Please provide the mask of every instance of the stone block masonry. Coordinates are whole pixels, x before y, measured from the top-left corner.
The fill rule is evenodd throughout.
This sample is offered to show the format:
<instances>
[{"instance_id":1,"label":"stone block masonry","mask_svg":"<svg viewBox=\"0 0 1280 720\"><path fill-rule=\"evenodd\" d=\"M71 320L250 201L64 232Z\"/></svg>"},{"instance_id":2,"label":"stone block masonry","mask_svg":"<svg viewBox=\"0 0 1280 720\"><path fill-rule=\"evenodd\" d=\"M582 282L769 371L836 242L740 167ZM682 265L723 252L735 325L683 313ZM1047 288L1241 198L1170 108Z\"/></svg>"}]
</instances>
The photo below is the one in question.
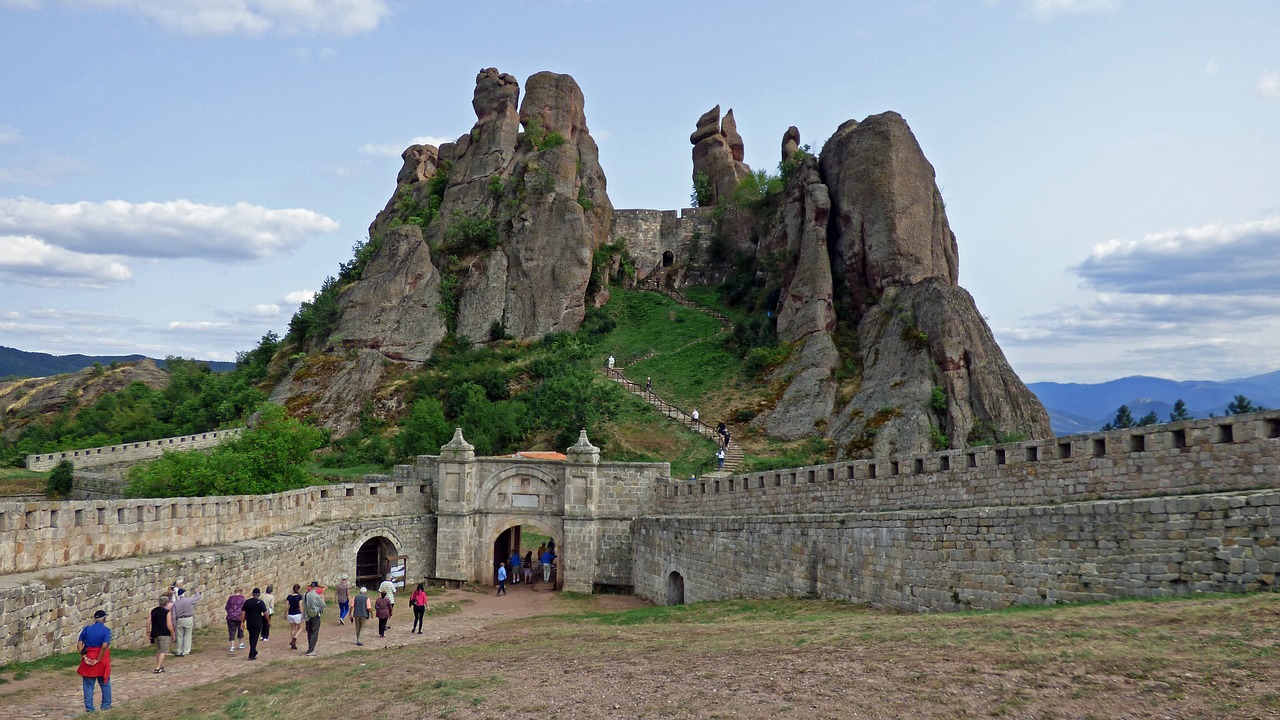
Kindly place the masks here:
<instances>
[{"instance_id":1,"label":"stone block masonry","mask_svg":"<svg viewBox=\"0 0 1280 720\"><path fill-rule=\"evenodd\" d=\"M313 579L334 587L343 571L351 573L356 565L356 551L370 537L387 537L399 553L409 556L410 572L415 578L434 564L435 521L433 517L421 515L328 521L269 536L222 545L106 561L0 577L0 664L36 659L53 654L73 652L80 629L91 622L94 610L108 611L114 647L139 648L149 645L145 632L148 613L177 578L183 578L186 588L204 595L197 605L196 627L223 625L225 600L237 586L246 591L273 583L277 600L276 631L283 639L288 633L283 600L294 583L306 585ZM337 611L331 599L327 614L332 618ZM220 640L213 650L226 652Z\"/></svg>"},{"instance_id":2,"label":"stone block masonry","mask_svg":"<svg viewBox=\"0 0 1280 720\"><path fill-rule=\"evenodd\" d=\"M37 471L47 471L63 460L71 461L78 470L109 465L135 463L160 457L165 451L183 451L209 448L241 435L242 428L231 428L216 431L79 450L69 450L43 454L30 455L26 457L26 469Z\"/></svg>"},{"instance_id":3,"label":"stone block masonry","mask_svg":"<svg viewBox=\"0 0 1280 720\"><path fill-rule=\"evenodd\" d=\"M153 499L21 502L0 503L0 574L17 573L170 551L252 540L326 521L428 514L434 501L433 483L389 481L321 486L267 495Z\"/></svg>"},{"instance_id":4,"label":"stone block masonry","mask_svg":"<svg viewBox=\"0 0 1280 720\"><path fill-rule=\"evenodd\" d=\"M1190 592L1233 592L1273 589L1280 566L1280 490L1033 506L915 511L720 517L651 517L635 521L634 583L637 594L660 603L668 600L668 585L678 576L686 602L748 597L810 596L850 601L910 611L954 610L1186 594Z\"/></svg>"},{"instance_id":5,"label":"stone block masonry","mask_svg":"<svg viewBox=\"0 0 1280 720\"><path fill-rule=\"evenodd\" d=\"M818 596L915 611L948 610L1219 591L1228 592L1274 588L1280 559L1280 412L1273 411L1000 446L755 473L694 483L671 482L659 488L658 514L635 521L634 585L637 593L657 602L745 597Z\"/></svg>"}]
</instances>

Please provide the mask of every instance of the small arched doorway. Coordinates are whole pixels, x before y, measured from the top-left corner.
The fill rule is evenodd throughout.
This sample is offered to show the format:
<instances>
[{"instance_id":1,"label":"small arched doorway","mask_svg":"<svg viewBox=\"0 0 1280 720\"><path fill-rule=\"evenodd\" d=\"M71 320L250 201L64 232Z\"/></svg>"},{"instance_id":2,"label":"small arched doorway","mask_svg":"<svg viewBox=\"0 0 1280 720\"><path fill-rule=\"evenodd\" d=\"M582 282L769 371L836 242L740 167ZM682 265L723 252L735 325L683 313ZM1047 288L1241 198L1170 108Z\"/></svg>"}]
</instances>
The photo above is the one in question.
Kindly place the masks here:
<instances>
[{"instance_id":1,"label":"small arched doorway","mask_svg":"<svg viewBox=\"0 0 1280 720\"><path fill-rule=\"evenodd\" d=\"M508 571L508 589L517 584L524 585L523 572L520 581L516 583L512 571L513 554L517 554L522 564L527 557L533 561L531 576L533 581L527 587L532 590L560 590L563 582L560 569L563 565L559 558L563 557L563 549L561 543L545 529L536 525L526 524L512 526L500 532L493 544L493 551L491 580L496 586L499 563L506 562ZM545 547L552 552L556 559L551 566L549 583L545 580L539 551Z\"/></svg>"},{"instance_id":2,"label":"small arched doorway","mask_svg":"<svg viewBox=\"0 0 1280 720\"><path fill-rule=\"evenodd\" d=\"M663 252L662 259L662 267L672 267L674 260L674 255L672 251L668 250Z\"/></svg>"},{"instance_id":3,"label":"small arched doorway","mask_svg":"<svg viewBox=\"0 0 1280 720\"><path fill-rule=\"evenodd\" d=\"M375 589L391 570L391 557L397 553L394 544L386 537L379 536L371 538L362 544L356 554L356 566L355 587L364 586Z\"/></svg>"},{"instance_id":4,"label":"small arched doorway","mask_svg":"<svg viewBox=\"0 0 1280 720\"><path fill-rule=\"evenodd\" d=\"M667 605L683 605L685 602L685 595L684 578L679 572L673 571L669 573L667 584Z\"/></svg>"}]
</instances>

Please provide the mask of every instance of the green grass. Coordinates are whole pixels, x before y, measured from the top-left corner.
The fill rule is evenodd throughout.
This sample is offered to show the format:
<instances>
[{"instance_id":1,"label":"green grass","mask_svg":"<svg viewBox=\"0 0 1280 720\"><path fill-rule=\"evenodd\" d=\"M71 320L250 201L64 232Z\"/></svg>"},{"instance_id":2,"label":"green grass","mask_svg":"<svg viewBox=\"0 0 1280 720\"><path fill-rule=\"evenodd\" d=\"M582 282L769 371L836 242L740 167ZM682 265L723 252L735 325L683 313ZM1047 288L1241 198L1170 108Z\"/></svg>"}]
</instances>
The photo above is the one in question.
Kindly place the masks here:
<instances>
[{"instance_id":1,"label":"green grass","mask_svg":"<svg viewBox=\"0 0 1280 720\"><path fill-rule=\"evenodd\" d=\"M18 468L0 468L0 495L18 495L36 493L43 493L47 484L48 472L39 472Z\"/></svg>"},{"instance_id":2,"label":"green grass","mask_svg":"<svg viewBox=\"0 0 1280 720\"><path fill-rule=\"evenodd\" d=\"M620 399L618 412L606 430L608 442L602 455L610 460L628 462L670 462L672 477L682 477L701 472L714 461L716 446L713 442L684 428L681 424L664 416L654 408L630 393L623 393L627 397Z\"/></svg>"},{"instance_id":3,"label":"green grass","mask_svg":"<svg viewBox=\"0 0 1280 720\"><path fill-rule=\"evenodd\" d=\"M665 399L685 409L697 406L702 399L729 383L740 375L740 360L725 348L722 338L712 338L677 351L659 355L635 364L624 372L633 381L643 383L646 377L651 377L653 390Z\"/></svg>"},{"instance_id":4,"label":"green grass","mask_svg":"<svg viewBox=\"0 0 1280 720\"><path fill-rule=\"evenodd\" d=\"M599 346L601 360L612 353L620 366L627 366L633 358L652 352L668 353L695 340L712 337L720 332L720 323L702 311L682 306L658 293L617 289L612 291L610 300L604 307L605 312L616 320L617 326Z\"/></svg>"},{"instance_id":5,"label":"green grass","mask_svg":"<svg viewBox=\"0 0 1280 720\"><path fill-rule=\"evenodd\" d=\"M366 464L343 468L335 468L321 467L315 464L307 465L307 471L313 474L339 482L361 477L368 474L385 474L390 472L390 467L376 464Z\"/></svg>"}]
</instances>

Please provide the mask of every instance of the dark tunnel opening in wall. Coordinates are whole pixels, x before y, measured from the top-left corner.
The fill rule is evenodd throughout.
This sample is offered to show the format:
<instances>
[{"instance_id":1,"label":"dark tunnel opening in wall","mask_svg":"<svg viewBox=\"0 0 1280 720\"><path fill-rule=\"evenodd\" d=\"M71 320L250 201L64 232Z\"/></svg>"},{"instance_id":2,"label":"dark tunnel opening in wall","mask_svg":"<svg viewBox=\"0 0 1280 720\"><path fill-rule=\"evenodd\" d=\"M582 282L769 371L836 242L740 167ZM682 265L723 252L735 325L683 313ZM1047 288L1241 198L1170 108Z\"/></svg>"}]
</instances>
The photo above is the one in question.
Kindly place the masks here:
<instances>
[{"instance_id":1,"label":"dark tunnel opening in wall","mask_svg":"<svg viewBox=\"0 0 1280 720\"><path fill-rule=\"evenodd\" d=\"M673 252L668 250L663 252L662 259L662 267L671 267L674 261L674 257Z\"/></svg>"},{"instance_id":2,"label":"dark tunnel opening in wall","mask_svg":"<svg viewBox=\"0 0 1280 720\"><path fill-rule=\"evenodd\" d=\"M668 577L667 586L667 605L683 605L685 602L685 585L683 576L679 572L671 571Z\"/></svg>"},{"instance_id":3,"label":"dark tunnel opening in wall","mask_svg":"<svg viewBox=\"0 0 1280 720\"><path fill-rule=\"evenodd\" d=\"M378 536L370 539L361 545L356 555L356 566L355 587L365 586L376 594L376 589L391 570L391 556L397 553L394 545L387 537Z\"/></svg>"}]
</instances>

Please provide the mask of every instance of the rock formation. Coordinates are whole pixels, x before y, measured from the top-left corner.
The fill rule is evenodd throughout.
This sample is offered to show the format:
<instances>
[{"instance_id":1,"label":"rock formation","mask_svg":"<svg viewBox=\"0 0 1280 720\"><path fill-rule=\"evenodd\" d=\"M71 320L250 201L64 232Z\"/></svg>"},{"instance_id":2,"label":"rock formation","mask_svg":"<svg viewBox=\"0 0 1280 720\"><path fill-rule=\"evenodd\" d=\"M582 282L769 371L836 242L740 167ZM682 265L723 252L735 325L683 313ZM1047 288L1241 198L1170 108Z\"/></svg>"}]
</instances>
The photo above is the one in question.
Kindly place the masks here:
<instances>
[{"instance_id":1,"label":"rock formation","mask_svg":"<svg viewBox=\"0 0 1280 720\"><path fill-rule=\"evenodd\" d=\"M756 250L760 267L767 267L765 284L780 287L776 310L778 339L796 348L773 377L787 382L778 402L754 421L770 435L791 440L823 433L835 442L840 456L853 457L925 452L1003 436L1052 437L1046 412L1009 366L970 295L958 286L958 253L931 167L902 116L892 112L844 123L822 148L821 162L800 149L798 130L789 127L782 141L782 161L788 172L781 206L772 220L772 231ZM783 255L780 267L765 261Z\"/></svg>"},{"instance_id":2,"label":"rock formation","mask_svg":"<svg viewBox=\"0 0 1280 720\"><path fill-rule=\"evenodd\" d=\"M472 104L477 119L470 132L437 148L420 144L406 149L395 193L370 226L370 244L375 248L357 279L341 289L337 326L316 349L345 355L319 379L310 362L277 387L272 399L288 403L298 413L313 412L339 435L351 428L365 398L386 381L385 360L412 365L426 360L440 341L452 332L473 342L487 342L494 331L518 338L535 338L550 332L575 330L585 313L593 250L607 240L613 212L595 142L586 126L583 94L572 76L540 71L527 80L523 102L517 80L490 67L478 73Z\"/></svg>"},{"instance_id":3,"label":"rock formation","mask_svg":"<svg viewBox=\"0 0 1280 720\"><path fill-rule=\"evenodd\" d=\"M118 392L136 382L140 382L155 390L163 389L169 384L170 374L158 368L153 360L145 359L134 362L116 364L100 368L85 368L76 372L45 377L25 378L0 382L0 438L9 441L16 439L23 428L36 419L49 417L60 412L68 412L93 405L106 394Z\"/></svg>"},{"instance_id":4,"label":"rock formation","mask_svg":"<svg viewBox=\"0 0 1280 720\"><path fill-rule=\"evenodd\" d=\"M722 121L720 115L720 106L717 105L698 119L696 129L689 139L693 146L693 175L695 186L705 181L708 196L704 205L713 205L723 198L730 196L744 177L751 171L744 161L744 143L737 130L732 108L726 112Z\"/></svg>"}]
</instances>

